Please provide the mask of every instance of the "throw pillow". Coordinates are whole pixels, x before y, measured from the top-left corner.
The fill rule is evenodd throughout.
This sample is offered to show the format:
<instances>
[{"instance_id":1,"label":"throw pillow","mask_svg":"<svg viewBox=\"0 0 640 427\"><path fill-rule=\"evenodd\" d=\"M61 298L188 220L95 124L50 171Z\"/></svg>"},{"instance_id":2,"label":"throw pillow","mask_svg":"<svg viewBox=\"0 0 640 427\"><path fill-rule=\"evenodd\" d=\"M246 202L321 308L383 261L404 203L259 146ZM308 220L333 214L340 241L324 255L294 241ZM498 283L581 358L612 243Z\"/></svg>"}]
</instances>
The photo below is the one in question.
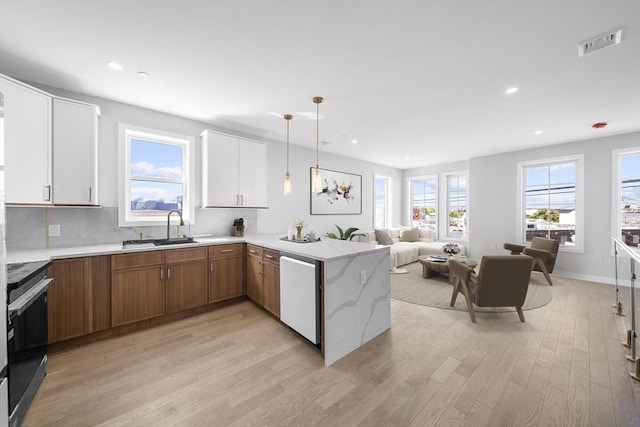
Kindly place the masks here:
<instances>
[{"instance_id":1,"label":"throw pillow","mask_svg":"<svg viewBox=\"0 0 640 427\"><path fill-rule=\"evenodd\" d=\"M375 230L376 240L382 245L392 245L393 243L391 236L388 229L377 229Z\"/></svg>"},{"instance_id":2,"label":"throw pillow","mask_svg":"<svg viewBox=\"0 0 640 427\"><path fill-rule=\"evenodd\" d=\"M434 242L436 236L434 231L433 230L425 229L419 229L419 233L420 241L427 242Z\"/></svg>"},{"instance_id":3,"label":"throw pillow","mask_svg":"<svg viewBox=\"0 0 640 427\"><path fill-rule=\"evenodd\" d=\"M401 235L401 241L406 242L415 242L419 241L419 232L417 228L413 228L413 229L404 230Z\"/></svg>"}]
</instances>

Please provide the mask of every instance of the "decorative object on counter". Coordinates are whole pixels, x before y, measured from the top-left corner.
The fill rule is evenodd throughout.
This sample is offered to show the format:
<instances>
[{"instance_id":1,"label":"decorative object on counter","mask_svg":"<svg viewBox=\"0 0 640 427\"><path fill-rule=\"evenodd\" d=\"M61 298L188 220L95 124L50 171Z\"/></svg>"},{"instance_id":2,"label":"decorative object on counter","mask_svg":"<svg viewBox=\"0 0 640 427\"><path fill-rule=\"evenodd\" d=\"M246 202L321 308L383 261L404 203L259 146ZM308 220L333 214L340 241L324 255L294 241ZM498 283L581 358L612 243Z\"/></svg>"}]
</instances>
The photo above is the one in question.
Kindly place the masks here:
<instances>
[{"instance_id":1,"label":"decorative object on counter","mask_svg":"<svg viewBox=\"0 0 640 427\"><path fill-rule=\"evenodd\" d=\"M314 189L311 196L311 215L358 214L362 213L361 195L362 191L362 176L360 175L323 169L320 169L321 181L324 183L318 192ZM310 173L314 173L313 167Z\"/></svg>"},{"instance_id":2,"label":"decorative object on counter","mask_svg":"<svg viewBox=\"0 0 640 427\"><path fill-rule=\"evenodd\" d=\"M449 255L449 257L453 257L453 255L458 254L460 251L460 247L456 244L448 243L442 246L442 248L443 252Z\"/></svg>"},{"instance_id":3,"label":"decorative object on counter","mask_svg":"<svg viewBox=\"0 0 640 427\"><path fill-rule=\"evenodd\" d=\"M344 230L336 224L335 225L339 232L339 237L335 234L330 232L326 233L326 236L332 239L347 240L351 240L357 236L365 236L361 233L354 233L360 229L355 227L350 227Z\"/></svg>"},{"instance_id":4,"label":"decorative object on counter","mask_svg":"<svg viewBox=\"0 0 640 427\"><path fill-rule=\"evenodd\" d=\"M244 237L244 219L242 218L237 218L239 219L234 219L234 221L232 231L232 236L237 237Z\"/></svg>"},{"instance_id":5,"label":"decorative object on counter","mask_svg":"<svg viewBox=\"0 0 640 427\"><path fill-rule=\"evenodd\" d=\"M286 114L282 117L286 120L287 127L286 125L286 170L284 182L283 195L286 196L290 196L292 193L292 188L290 175L289 170L289 126L290 120L294 117L290 114Z\"/></svg>"},{"instance_id":6,"label":"decorative object on counter","mask_svg":"<svg viewBox=\"0 0 640 427\"><path fill-rule=\"evenodd\" d=\"M311 241L316 240L317 240L316 234L313 230L306 235L306 239Z\"/></svg>"},{"instance_id":7,"label":"decorative object on counter","mask_svg":"<svg viewBox=\"0 0 640 427\"><path fill-rule=\"evenodd\" d=\"M300 240L296 239L288 239L287 235L280 238L280 240L287 241L295 243L308 243L319 242L322 240L316 236L316 238L312 240L307 236Z\"/></svg>"},{"instance_id":8,"label":"decorative object on counter","mask_svg":"<svg viewBox=\"0 0 640 427\"><path fill-rule=\"evenodd\" d=\"M303 220L296 220L293 225L296 229L295 241L296 240L303 240L302 230L305 225L305 224Z\"/></svg>"},{"instance_id":9,"label":"decorative object on counter","mask_svg":"<svg viewBox=\"0 0 640 427\"><path fill-rule=\"evenodd\" d=\"M315 172L312 179L312 192L317 193L322 192L323 187L321 174L319 167L319 104L322 103L323 99L322 97L314 97L313 101L316 105L317 112L316 115L316 159Z\"/></svg>"}]
</instances>

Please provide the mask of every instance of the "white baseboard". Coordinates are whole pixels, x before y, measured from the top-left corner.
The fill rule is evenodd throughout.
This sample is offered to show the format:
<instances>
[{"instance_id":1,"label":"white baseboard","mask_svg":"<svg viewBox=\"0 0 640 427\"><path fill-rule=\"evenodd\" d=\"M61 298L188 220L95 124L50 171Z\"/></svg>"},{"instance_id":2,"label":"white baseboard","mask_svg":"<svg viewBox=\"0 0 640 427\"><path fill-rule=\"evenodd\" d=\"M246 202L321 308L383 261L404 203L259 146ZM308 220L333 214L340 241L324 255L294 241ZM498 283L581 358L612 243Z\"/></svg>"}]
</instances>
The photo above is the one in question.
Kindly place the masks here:
<instances>
[{"instance_id":1,"label":"white baseboard","mask_svg":"<svg viewBox=\"0 0 640 427\"><path fill-rule=\"evenodd\" d=\"M555 276L588 281L605 284L612 285L616 284L615 278L611 277L595 276L591 275L579 274L570 272L556 271L551 274L551 277ZM631 283L629 279L624 279L618 278L618 285L621 286L630 287ZM640 283L636 283L636 287L640 286Z\"/></svg>"}]
</instances>

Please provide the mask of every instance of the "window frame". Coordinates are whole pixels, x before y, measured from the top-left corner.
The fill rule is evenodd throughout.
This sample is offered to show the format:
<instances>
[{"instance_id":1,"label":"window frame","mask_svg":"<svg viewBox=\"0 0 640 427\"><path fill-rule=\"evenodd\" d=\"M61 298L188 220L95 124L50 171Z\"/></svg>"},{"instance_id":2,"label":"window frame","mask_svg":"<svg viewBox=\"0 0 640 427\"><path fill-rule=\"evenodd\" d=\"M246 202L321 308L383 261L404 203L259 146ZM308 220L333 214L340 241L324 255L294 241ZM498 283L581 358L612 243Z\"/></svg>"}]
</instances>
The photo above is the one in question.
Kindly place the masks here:
<instances>
[{"instance_id":1,"label":"window frame","mask_svg":"<svg viewBox=\"0 0 640 427\"><path fill-rule=\"evenodd\" d=\"M569 247L561 244L558 251L576 253L584 253L585 241L586 237L584 231L585 212L584 209L584 154L571 155L517 162L517 187L518 195L517 224L517 241L528 246L531 242L526 242L524 224L526 220L526 192L524 187L525 181L524 175L525 167L532 166L549 166L553 164L576 162L576 168L575 191L576 195L575 208L576 212L575 217L575 234L577 238L576 245Z\"/></svg>"},{"instance_id":2,"label":"window frame","mask_svg":"<svg viewBox=\"0 0 640 427\"><path fill-rule=\"evenodd\" d=\"M373 198L373 221L374 229L379 228L392 228L392 198L391 194L392 182L392 177L385 175L374 173ZM384 219L385 225L381 227L376 222L377 217L376 182L379 178L385 181L385 194Z\"/></svg>"},{"instance_id":3,"label":"window frame","mask_svg":"<svg viewBox=\"0 0 640 427\"><path fill-rule=\"evenodd\" d=\"M148 226L166 226L166 217L150 216L135 220L131 218L130 187L131 176L130 172L131 154L131 139L141 139L157 143L183 147L183 153L182 163L183 173L182 216L185 223L194 224L195 222L192 193L194 170L192 162L192 152L194 145L194 138L190 136L172 133L123 123L119 123L118 187L118 227Z\"/></svg>"},{"instance_id":4,"label":"window frame","mask_svg":"<svg viewBox=\"0 0 640 427\"><path fill-rule=\"evenodd\" d=\"M465 242L469 242L469 228L468 230L469 222L469 170L457 171L447 172L443 174L444 178L444 189L443 202L446 209L443 213L444 220L443 227L443 234L448 240ZM449 180L451 176L458 176L456 177L465 176L466 178L466 185L465 189L466 197L466 235L460 236L450 234L450 203Z\"/></svg>"},{"instance_id":5,"label":"window frame","mask_svg":"<svg viewBox=\"0 0 640 427\"><path fill-rule=\"evenodd\" d=\"M632 147L612 150L612 214L611 235L622 241L622 231L621 224L622 220L621 211L621 178L621 161L623 157L632 156L640 156L640 146ZM615 250L613 240L612 245L611 254L613 255Z\"/></svg>"},{"instance_id":6,"label":"window frame","mask_svg":"<svg viewBox=\"0 0 640 427\"><path fill-rule=\"evenodd\" d=\"M440 202L439 175L435 173L433 174L427 174L407 177L407 200L408 212L406 217L407 223L409 226L413 227L413 181L416 181L432 179L435 181L435 206L436 214L435 216L436 220L435 229L434 231L438 237L440 230L439 231L440 219Z\"/></svg>"}]
</instances>

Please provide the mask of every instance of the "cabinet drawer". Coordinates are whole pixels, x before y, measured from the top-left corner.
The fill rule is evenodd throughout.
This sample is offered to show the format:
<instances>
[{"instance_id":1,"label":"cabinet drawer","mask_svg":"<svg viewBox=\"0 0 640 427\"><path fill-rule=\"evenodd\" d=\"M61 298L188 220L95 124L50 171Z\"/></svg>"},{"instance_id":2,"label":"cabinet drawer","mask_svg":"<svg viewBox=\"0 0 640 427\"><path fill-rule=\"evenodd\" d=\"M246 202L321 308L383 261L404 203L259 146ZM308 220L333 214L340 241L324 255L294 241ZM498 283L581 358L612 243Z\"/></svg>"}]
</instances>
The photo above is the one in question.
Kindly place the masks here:
<instances>
[{"instance_id":1,"label":"cabinet drawer","mask_svg":"<svg viewBox=\"0 0 640 427\"><path fill-rule=\"evenodd\" d=\"M252 256L258 257L262 258L263 252L263 248L258 246L248 244L247 247L247 255Z\"/></svg>"},{"instance_id":2,"label":"cabinet drawer","mask_svg":"<svg viewBox=\"0 0 640 427\"><path fill-rule=\"evenodd\" d=\"M146 252L131 254L125 254L113 255L111 258L111 266L112 270L158 265L164 264L164 251L149 251L151 252Z\"/></svg>"},{"instance_id":3,"label":"cabinet drawer","mask_svg":"<svg viewBox=\"0 0 640 427\"><path fill-rule=\"evenodd\" d=\"M172 263L177 263L191 261L202 260L207 258L207 247L196 247L198 248L177 249L173 249L165 251L165 259L167 264Z\"/></svg>"},{"instance_id":4,"label":"cabinet drawer","mask_svg":"<svg viewBox=\"0 0 640 427\"><path fill-rule=\"evenodd\" d=\"M280 253L277 251L269 249L263 248L263 260L269 262L275 263L277 264L279 263Z\"/></svg>"},{"instance_id":5,"label":"cabinet drawer","mask_svg":"<svg viewBox=\"0 0 640 427\"><path fill-rule=\"evenodd\" d=\"M214 258L242 255L243 253L243 244L229 244L227 245L221 245L209 246L208 251L209 257Z\"/></svg>"}]
</instances>

